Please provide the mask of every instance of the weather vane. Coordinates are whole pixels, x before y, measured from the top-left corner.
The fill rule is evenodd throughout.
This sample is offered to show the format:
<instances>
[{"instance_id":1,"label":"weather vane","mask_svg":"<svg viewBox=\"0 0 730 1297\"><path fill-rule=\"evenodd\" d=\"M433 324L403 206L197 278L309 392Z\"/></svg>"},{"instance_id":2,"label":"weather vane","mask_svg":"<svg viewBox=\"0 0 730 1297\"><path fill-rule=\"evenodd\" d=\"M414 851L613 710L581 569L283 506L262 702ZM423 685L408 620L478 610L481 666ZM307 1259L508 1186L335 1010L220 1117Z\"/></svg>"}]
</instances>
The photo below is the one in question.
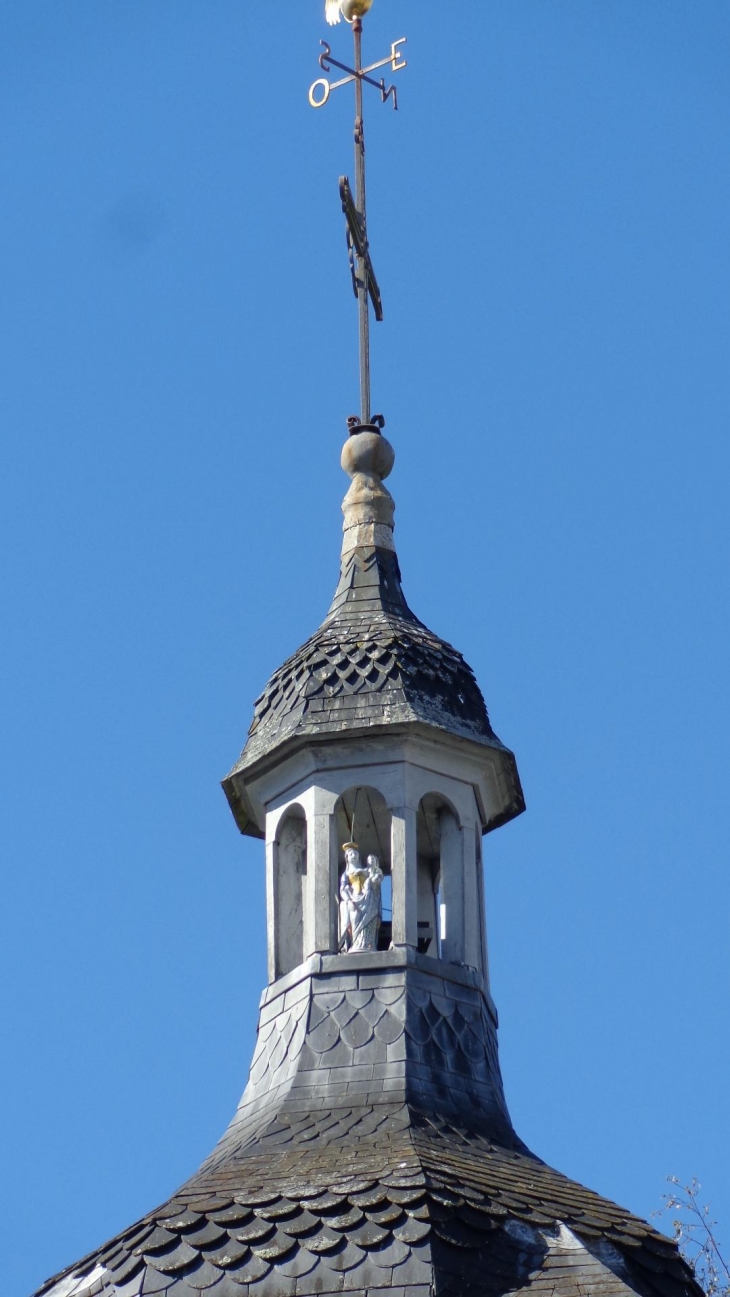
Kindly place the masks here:
<instances>
[{"instance_id":1,"label":"weather vane","mask_svg":"<svg viewBox=\"0 0 730 1297\"><path fill-rule=\"evenodd\" d=\"M370 340L370 301L377 321L383 320L382 300L369 250L366 211L365 147L363 113L363 82L380 91L383 104L392 99L393 109L398 109L396 86L387 86L385 78L375 79L371 74L388 66L393 73L408 66L401 53L407 38L394 41L389 56L364 68L362 62L362 17L371 7L374 0L325 0L325 16L331 25L339 23L342 16L352 25L354 40L354 68L333 58L330 45L323 40L319 63L323 72L329 74L333 67L347 74L339 80L331 81L326 77L315 80L309 91L309 101L313 108L323 108L333 91L349 84L355 85L355 196L346 175L340 178L340 197L346 221L347 243L354 292L359 304L360 375L361 409L360 419L349 419L352 426L371 425ZM381 416L376 416L376 421L381 427L384 422Z\"/></svg>"}]
</instances>

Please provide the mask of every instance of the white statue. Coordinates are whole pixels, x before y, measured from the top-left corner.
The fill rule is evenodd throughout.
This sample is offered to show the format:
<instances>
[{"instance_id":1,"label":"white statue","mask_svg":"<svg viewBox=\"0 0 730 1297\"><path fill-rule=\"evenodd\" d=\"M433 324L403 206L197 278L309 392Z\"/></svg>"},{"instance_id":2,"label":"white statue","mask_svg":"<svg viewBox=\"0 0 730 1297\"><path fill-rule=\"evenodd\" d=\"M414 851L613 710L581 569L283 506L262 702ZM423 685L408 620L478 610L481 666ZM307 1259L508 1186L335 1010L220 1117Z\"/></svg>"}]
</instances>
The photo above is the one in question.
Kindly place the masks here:
<instances>
[{"instance_id":1,"label":"white statue","mask_svg":"<svg viewBox=\"0 0 730 1297\"><path fill-rule=\"evenodd\" d=\"M383 876L377 856L368 855L366 866L362 865L359 849L355 843L345 843L344 848L346 868L340 879L340 921L341 947L350 952L377 950L382 914L381 887Z\"/></svg>"}]
</instances>

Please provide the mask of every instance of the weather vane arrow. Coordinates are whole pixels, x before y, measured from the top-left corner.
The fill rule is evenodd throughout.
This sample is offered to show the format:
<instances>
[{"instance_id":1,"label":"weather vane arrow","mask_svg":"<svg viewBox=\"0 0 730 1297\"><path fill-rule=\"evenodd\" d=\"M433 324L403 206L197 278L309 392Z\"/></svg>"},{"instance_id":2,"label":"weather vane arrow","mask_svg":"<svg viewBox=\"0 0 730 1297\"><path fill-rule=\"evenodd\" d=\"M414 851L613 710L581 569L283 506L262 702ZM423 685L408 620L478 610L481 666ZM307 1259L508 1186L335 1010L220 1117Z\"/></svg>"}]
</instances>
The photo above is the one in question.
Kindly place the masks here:
<instances>
[{"instance_id":1,"label":"weather vane arrow","mask_svg":"<svg viewBox=\"0 0 730 1297\"><path fill-rule=\"evenodd\" d=\"M361 416L347 421L354 427L385 423L381 416L371 419L370 336L370 302L378 322L383 320L382 300L369 249L366 212L365 146L363 112L363 85L368 84L379 90L383 104L392 99L394 109L399 108L395 85L388 86L384 77L376 80L371 74L389 65L391 72L397 72L408 66L402 52L406 37L393 42L388 56L366 67L362 64L362 17L371 7L374 0L326 0L326 18L332 26L343 17L352 25L354 41L354 68L333 57L330 45L323 40L319 61L322 71L329 74L333 67L347 74L339 80L317 79L309 89L309 102L313 108L323 108L333 91L349 84L355 86L355 161L356 183L354 196L348 177L340 177L340 198L346 221L347 244L354 290L359 306Z\"/></svg>"}]
</instances>

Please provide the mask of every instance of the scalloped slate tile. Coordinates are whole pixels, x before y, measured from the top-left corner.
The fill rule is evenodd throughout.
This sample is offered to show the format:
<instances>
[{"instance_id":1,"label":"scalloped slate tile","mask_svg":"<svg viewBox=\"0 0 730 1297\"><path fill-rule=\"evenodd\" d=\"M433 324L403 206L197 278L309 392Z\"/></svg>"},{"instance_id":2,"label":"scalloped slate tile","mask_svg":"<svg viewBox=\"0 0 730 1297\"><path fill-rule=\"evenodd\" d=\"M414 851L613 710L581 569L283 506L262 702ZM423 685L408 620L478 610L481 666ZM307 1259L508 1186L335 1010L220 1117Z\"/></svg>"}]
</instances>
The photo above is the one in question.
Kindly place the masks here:
<instances>
[{"instance_id":1,"label":"scalloped slate tile","mask_svg":"<svg viewBox=\"0 0 730 1297\"><path fill-rule=\"evenodd\" d=\"M378 1021L374 1029L374 1033L377 1039L388 1045L391 1045L398 1041L405 1031L405 1024L393 1012L389 1012Z\"/></svg>"},{"instance_id":2,"label":"scalloped slate tile","mask_svg":"<svg viewBox=\"0 0 730 1297\"><path fill-rule=\"evenodd\" d=\"M251 1246L272 1237L276 1231L276 1226L271 1222L257 1217L242 1226L232 1226L230 1235L239 1243Z\"/></svg>"},{"instance_id":3,"label":"scalloped slate tile","mask_svg":"<svg viewBox=\"0 0 730 1297\"><path fill-rule=\"evenodd\" d=\"M167 1229L179 1233L193 1228L199 1224L203 1218L199 1213L191 1211L188 1207L184 1207L168 1217L160 1215L157 1222L161 1224Z\"/></svg>"},{"instance_id":4,"label":"scalloped slate tile","mask_svg":"<svg viewBox=\"0 0 730 1297\"><path fill-rule=\"evenodd\" d=\"M123 1258L119 1260L109 1272L109 1277L116 1286L121 1287L129 1280L140 1273L144 1265L143 1259L133 1254L126 1254Z\"/></svg>"},{"instance_id":5,"label":"scalloped slate tile","mask_svg":"<svg viewBox=\"0 0 730 1297\"><path fill-rule=\"evenodd\" d=\"M324 1255L336 1251L342 1245L342 1236L334 1231L325 1226L316 1235L307 1238L303 1245L306 1246L307 1250L317 1255Z\"/></svg>"},{"instance_id":6,"label":"scalloped slate tile","mask_svg":"<svg viewBox=\"0 0 730 1297\"><path fill-rule=\"evenodd\" d=\"M260 1257L253 1255L240 1266L230 1270L230 1277L240 1283L255 1284L264 1279L271 1272L271 1265Z\"/></svg>"},{"instance_id":7,"label":"scalloped slate tile","mask_svg":"<svg viewBox=\"0 0 730 1297\"><path fill-rule=\"evenodd\" d=\"M328 1255L326 1259L326 1264L331 1270L343 1272L352 1269L362 1261L365 1255L364 1250L350 1243L343 1239L341 1248L337 1251Z\"/></svg>"},{"instance_id":8,"label":"scalloped slate tile","mask_svg":"<svg viewBox=\"0 0 730 1297\"><path fill-rule=\"evenodd\" d=\"M147 1259L148 1263L162 1273L171 1274L178 1274L199 1260L199 1252L181 1238L176 1245L168 1252L164 1254L158 1254Z\"/></svg>"},{"instance_id":9,"label":"scalloped slate tile","mask_svg":"<svg viewBox=\"0 0 730 1297\"><path fill-rule=\"evenodd\" d=\"M185 1273L185 1281L192 1288L199 1292L205 1291L211 1288L223 1278L221 1270L206 1260L199 1261L198 1265Z\"/></svg>"},{"instance_id":10,"label":"scalloped slate tile","mask_svg":"<svg viewBox=\"0 0 730 1297\"><path fill-rule=\"evenodd\" d=\"M403 1223L393 1227L393 1236L400 1242L410 1246L422 1242L431 1232L430 1222L417 1220L412 1217L406 1217Z\"/></svg>"},{"instance_id":11,"label":"scalloped slate tile","mask_svg":"<svg viewBox=\"0 0 730 1297\"><path fill-rule=\"evenodd\" d=\"M340 1027L332 1016L324 1019L308 1036L308 1044L313 1051L318 1054L324 1054L333 1048L338 1042L340 1038Z\"/></svg>"},{"instance_id":12,"label":"scalloped slate tile","mask_svg":"<svg viewBox=\"0 0 730 1297\"><path fill-rule=\"evenodd\" d=\"M248 1246L240 1243L229 1237L220 1247L205 1254L206 1259L219 1268L225 1270L231 1269L239 1265L252 1255L251 1250Z\"/></svg>"},{"instance_id":13,"label":"scalloped slate tile","mask_svg":"<svg viewBox=\"0 0 730 1297\"><path fill-rule=\"evenodd\" d=\"M157 1294L165 1293L174 1281L174 1277L170 1275L165 1275L153 1269L148 1267L145 1272L141 1290L142 1297L157 1297Z\"/></svg>"},{"instance_id":14,"label":"scalloped slate tile","mask_svg":"<svg viewBox=\"0 0 730 1297\"><path fill-rule=\"evenodd\" d=\"M346 1025L342 1029L341 1036L344 1043L353 1050L362 1049L373 1037L374 1031L373 1027L365 1018L358 1014Z\"/></svg>"},{"instance_id":15,"label":"scalloped slate tile","mask_svg":"<svg viewBox=\"0 0 730 1297\"><path fill-rule=\"evenodd\" d=\"M178 1235L166 1229L162 1226L158 1226L147 1233L143 1243L134 1248L135 1255L152 1254L165 1251L177 1243Z\"/></svg>"},{"instance_id":16,"label":"scalloped slate tile","mask_svg":"<svg viewBox=\"0 0 730 1297\"><path fill-rule=\"evenodd\" d=\"M295 1240L278 1230L273 1236L265 1241L258 1242L251 1244L251 1250L256 1257L270 1263L277 1262L286 1257L298 1246Z\"/></svg>"}]
</instances>

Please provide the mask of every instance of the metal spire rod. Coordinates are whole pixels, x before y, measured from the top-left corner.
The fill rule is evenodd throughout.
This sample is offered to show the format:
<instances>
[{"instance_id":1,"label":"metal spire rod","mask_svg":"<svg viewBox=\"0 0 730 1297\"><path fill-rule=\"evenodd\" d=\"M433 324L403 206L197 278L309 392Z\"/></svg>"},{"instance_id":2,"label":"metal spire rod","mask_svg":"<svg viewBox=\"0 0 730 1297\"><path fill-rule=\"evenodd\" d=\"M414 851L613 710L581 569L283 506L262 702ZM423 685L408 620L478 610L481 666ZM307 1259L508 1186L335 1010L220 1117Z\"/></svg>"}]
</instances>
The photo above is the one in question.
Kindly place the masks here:
<instances>
[{"instance_id":1,"label":"metal spire rod","mask_svg":"<svg viewBox=\"0 0 730 1297\"><path fill-rule=\"evenodd\" d=\"M356 78L355 83L356 110L354 136L356 176L356 203L366 249L367 245L365 150L363 106L362 59L362 18L353 19L353 29ZM370 334L370 322L368 269L364 255L359 255L356 250L356 276L359 310L359 340L361 419L362 424L369 424L371 413Z\"/></svg>"},{"instance_id":2,"label":"metal spire rod","mask_svg":"<svg viewBox=\"0 0 730 1297\"><path fill-rule=\"evenodd\" d=\"M362 12L371 7L362 0L350 0L349 5L341 4L343 14L352 22L354 45L354 68L333 58L330 45L322 40L323 53L319 57L320 68L328 74L333 66L348 74L339 80L330 82L325 76L314 82L309 91L309 101L313 108L321 108L327 103L332 91L351 83L355 85L355 195L346 176L340 178L340 194L347 225L347 236L354 291L358 301L359 326L360 424L371 424L370 307L371 301L377 321L383 320L382 301L370 254L367 230L365 145L363 99L363 84L367 83L380 91L382 103L392 99L394 109L398 107L396 87L387 85L383 77L376 81L370 74L389 65L393 73L408 66L402 55L403 38L392 43L390 55L367 67L362 63ZM354 11L360 6L360 15Z\"/></svg>"}]
</instances>

